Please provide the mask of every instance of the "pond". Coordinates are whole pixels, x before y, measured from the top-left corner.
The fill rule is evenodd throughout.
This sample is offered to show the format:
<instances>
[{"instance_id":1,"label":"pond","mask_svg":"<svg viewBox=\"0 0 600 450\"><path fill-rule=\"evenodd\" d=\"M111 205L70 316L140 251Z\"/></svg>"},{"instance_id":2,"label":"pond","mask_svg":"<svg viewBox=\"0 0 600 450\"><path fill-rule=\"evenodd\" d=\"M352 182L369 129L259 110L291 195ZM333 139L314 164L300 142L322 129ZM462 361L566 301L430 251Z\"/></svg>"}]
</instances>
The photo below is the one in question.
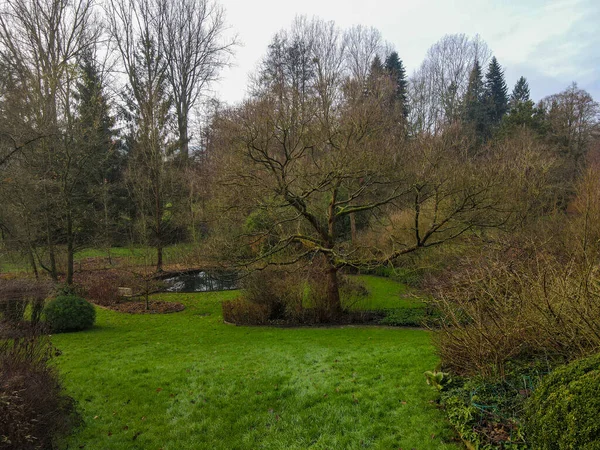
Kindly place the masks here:
<instances>
[{"instance_id":1,"label":"pond","mask_svg":"<svg viewBox=\"0 0 600 450\"><path fill-rule=\"evenodd\" d=\"M184 293L201 292L220 291L238 289L238 280L237 276L234 272L216 271L206 271L202 270L200 271L186 272L164 278L162 281L166 286L165 292L177 292Z\"/></svg>"}]
</instances>

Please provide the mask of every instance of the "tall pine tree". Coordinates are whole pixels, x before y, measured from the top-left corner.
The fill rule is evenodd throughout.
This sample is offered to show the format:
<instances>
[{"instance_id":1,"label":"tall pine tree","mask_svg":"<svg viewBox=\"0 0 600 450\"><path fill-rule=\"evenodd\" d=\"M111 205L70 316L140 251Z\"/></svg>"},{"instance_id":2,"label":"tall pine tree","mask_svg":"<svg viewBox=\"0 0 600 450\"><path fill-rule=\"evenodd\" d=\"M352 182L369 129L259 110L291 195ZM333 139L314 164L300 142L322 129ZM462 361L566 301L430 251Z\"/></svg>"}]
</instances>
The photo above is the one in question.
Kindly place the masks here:
<instances>
[{"instance_id":1,"label":"tall pine tree","mask_svg":"<svg viewBox=\"0 0 600 450\"><path fill-rule=\"evenodd\" d=\"M508 91L503 71L496 58L492 56L485 79L485 98L489 122L490 126L495 126L499 124L508 109Z\"/></svg>"},{"instance_id":2,"label":"tall pine tree","mask_svg":"<svg viewBox=\"0 0 600 450\"><path fill-rule=\"evenodd\" d=\"M542 107L536 107L530 97L530 90L526 79L522 75L515 85L510 98L510 108L508 113L502 119L501 125L498 131L500 135L512 135L516 130L526 128L541 136L547 133L547 127L544 111Z\"/></svg>"},{"instance_id":3,"label":"tall pine tree","mask_svg":"<svg viewBox=\"0 0 600 450\"><path fill-rule=\"evenodd\" d=\"M124 152L119 151L116 138L115 121L105 91L105 81L98 64L91 52L84 52L79 63L82 76L76 87L76 91L73 95L77 101L77 122L79 146L85 146L93 160L96 169L88 181L91 185L91 193L94 201L90 201L97 215L87 218L95 224L94 236L100 239L93 244L106 246L110 259L110 248L114 243L125 244L125 240L116 237L119 233L123 236L128 236L122 225L129 223L124 212L131 208L131 202L123 181L123 172L125 165Z\"/></svg>"},{"instance_id":4,"label":"tall pine tree","mask_svg":"<svg viewBox=\"0 0 600 450\"><path fill-rule=\"evenodd\" d=\"M401 102L403 117L407 117L409 113L409 109L407 91L407 87L408 83L406 77L406 72L401 59L399 58L398 53L394 51L385 59L385 69L391 77L396 87L396 93L395 97L397 101Z\"/></svg>"},{"instance_id":5,"label":"tall pine tree","mask_svg":"<svg viewBox=\"0 0 600 450\"><path fill-rule=\"evenodd\" d=\"M473 129L477 138L481 141L487 137L488 123L487 113L485 105L485 92L482 75L481 67L478 61L476 60L469 76L469 81L463 104L463 121Z\"/></svg>"},{"instance_id":6,"label":"tall pine tree","mask_svg":"<svg viewBox=\"0 0 600 450\"><path fill-rule=\"evenodd\" d=\"M110 112L110 108L104 90L104 84L96 62L90 52L84 52L80 64L82 75L81 79L76 86L76 91L73 95L77 101L78 126L82 141L91 147L91 151L101 154L103 159L113 146L112 139L115 134L113 129L115 121Z\"/></svg>"},{"instance_id":7,"label":"tall pine tree","mask_svg":"<svg viewBox=\"0 0 600 450\"><path fill-rule=\"evenodd\" d=\"M515 85L511 95L510 102L511 109L514 108L520 104L530 101L530 92L527 80L522 75Z\"/></svg>"}]
</instances>

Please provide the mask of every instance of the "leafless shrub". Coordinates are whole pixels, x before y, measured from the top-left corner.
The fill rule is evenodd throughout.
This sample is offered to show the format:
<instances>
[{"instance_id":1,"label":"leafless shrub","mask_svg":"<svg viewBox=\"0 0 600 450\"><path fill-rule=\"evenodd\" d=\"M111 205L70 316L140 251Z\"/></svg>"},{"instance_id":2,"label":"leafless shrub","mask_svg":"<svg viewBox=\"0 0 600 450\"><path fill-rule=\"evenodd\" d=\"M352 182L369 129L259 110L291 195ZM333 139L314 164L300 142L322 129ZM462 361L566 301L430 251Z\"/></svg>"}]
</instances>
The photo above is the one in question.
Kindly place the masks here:
<instances>
[{"instance_id":1,"label":"leafless shrub","mask_svg":"<svg viewBox=\"0 0 600 450\"><path fill-rule=\"evenodd\" d=\"M596 352L600 349L600 271L598 264L600 253L600 230L596 224L600 211L600 183L592 168L581 180L570 213L534 223L520 234L492 243L477 256L468 257L450 272L439 277L436 285L438 304L445 316L443 326L437 335L437 345L445 365L459 373L504 376L504 363L514 357L541 353L554 355L566 360Z\"/></svg>"},{"instance_id":2,"label":"leafless shrub","mask_svg":"<svg viewBox=\"0 0 600 450\"><path fill-rule=\"evenodd\" d=\"M32 307L32 315L31 319L33 323L38 323L45 300L49 295L53 288L53 284L49 282L25 278L16 278L14 279L0 279L0 311L4 320L14 324L22 321L26 307L30 303Z\"/></svg>"},{"instance_id":3,"label":"leafless shrub","mask_svg":"<svg viewBox=\"0 0 600 450\"><path fill-rule=\"evenodd\" d=\"M77 417L74 412L74 400L63 394L56 370L47 364L56 351L52 346L48 337L37 333L31 333L29 336L0 341L0 448L21 450L53 448L54 441L58 436L66 434L77 422Z\"/></svg>"},{"instance_id":4,"label":"leafless shrub","mask_svg":"<svg viewBox=\"0 0 600 450\"><path fill-rule=\"evenodd\" d=\"M263 325L268 323L269 313L267 306L250 302L242 297L240 297L230 301L223 302L222 307L224 322L233 323L239 325Z\"/></svg>"}]
</instances>

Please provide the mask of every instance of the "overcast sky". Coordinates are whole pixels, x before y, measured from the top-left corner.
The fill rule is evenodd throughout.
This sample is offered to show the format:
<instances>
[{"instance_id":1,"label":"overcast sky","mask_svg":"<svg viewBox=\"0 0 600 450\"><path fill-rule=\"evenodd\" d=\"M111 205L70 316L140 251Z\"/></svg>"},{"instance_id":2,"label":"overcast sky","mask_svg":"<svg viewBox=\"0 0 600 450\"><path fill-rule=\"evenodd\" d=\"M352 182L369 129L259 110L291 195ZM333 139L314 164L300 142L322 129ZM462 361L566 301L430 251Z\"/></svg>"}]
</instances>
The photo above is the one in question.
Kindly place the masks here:
<instances>
[{"instance_id":1,"label":"overcast sky","mask_svg":"<svg viewBox=\"0 0 600 450\"><path fill-rule=\"evenodd\" d=\"M282 28L288 28L296 15L316 16L326 20L333 20L341 29L360 24L378 28L385 39L395 47L403 61L409 75L420 65L429 47L446 34L463 33L472 36L479 33L504 68L510 91L520 75L528 79L533 100L538 100L544 96L559 92L574 80L600 102L600 0L423 0L301 0L297 1L273 0L217 0L226 10L227 21L232 31L237 34L243 45L237 49L233 66L223 72L221 81L215 88L219 97L229 102L235 102L244 98L249 73L255 70L274 34Z\"/></svg>"}]
</instances>

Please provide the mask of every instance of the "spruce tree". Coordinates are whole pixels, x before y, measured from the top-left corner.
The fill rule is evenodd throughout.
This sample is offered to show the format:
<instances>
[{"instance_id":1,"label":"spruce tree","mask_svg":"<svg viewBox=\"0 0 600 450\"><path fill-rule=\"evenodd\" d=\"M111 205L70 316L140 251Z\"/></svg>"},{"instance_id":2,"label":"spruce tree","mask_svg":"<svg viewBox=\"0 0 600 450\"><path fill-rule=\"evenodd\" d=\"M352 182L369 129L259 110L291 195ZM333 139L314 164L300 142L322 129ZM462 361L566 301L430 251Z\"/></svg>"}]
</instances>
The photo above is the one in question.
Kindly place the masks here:
<instances>
[{"instance_id":1,"label":"spruce tree","mask_svg":"<svg viewBox=\"0 0 600 450\"><path fill-rule=\"evenodd\" d=\"M372 61L368 76L365 82L364 91L365 95L378 95L380 88L380 83L382 78L385 74L385 70L381 60L376 54Z\"/></svg>"},{"instance_id":2,"label":"spruce tree","mask_svg":"<svg viewBox=\"0 0 600 450\"><path fill-rule=\"evenodd\" d=\"M127 208L119 208L129 202L126 191L122 183L123 156L117 150L114 138L115 134L115 119L112 115L105 89L105 83L92 52L84 52L79 63L81 77L73 94L76 101L76 138L77 146L88 161L85 175L77 189L82 199L94 212L88 211L85 216L87 235L99 238L110 249L115 226Z\"/></svg>"},{"instance_id":3,"label":"spruce tree","mask_svg":"<svg viewBox=\"0 0 600 450\"><path fill-rule=\"evenodd\" d=\"M93 151L107 153L112 147L112 138L115 134L113 129L115 122L114 118L110 115L110 108L104 90L104 84L93 57L90 52L86 52L82 54L80 69L82 73L81 79L76 86L76 91L73 95L77 101L78 127L85 143L94 147Z\"/></svg>"},{"instance_id":4,"label":"spruce tree","mask_svg":"<svg viewBox=\"0 0 600 450\"><path fill-rule=\"evenodd\" d=\"M503 71L496 58L493 56L486 73L485 88L485 98L487 109L488 117L490 125L495 126L499 124L502 118L506 113L508 109L508 91Z\"/></svg>"},{"instance_id":5,"label":"spruce tree","mask_svg":"<svg viewBox=\"0 0 600 450\"><path fill-rule=\"evenodd\" d=\"M396 87L396 93L395 97L397 101L401 102L402 106L402 113L405 118L407 117L409 113L407 91L408 83L406 79L406 72L401 59L399 58L398 53L394 51L385 59L385 69L391 77Z\"/></svg>"},{"instance_id":6,"label":"spruce tree","mask_svg":"<svg viewBox=\"0 0 600 450\"><path fill-rule=\"evenodd\" d=\"M469 81L463 104L463 120L467 125L472 127L478 139L482 140L487 136L488 124L485 103L485 93L482 75L481 67L478 61L476 60L469 76Z\"/></svg>"},{"instance_id":7,"label":"spruce tree","mask_svg":"<svg viewBox=\"0 0 600 450\"><path fill-rule=\"evenodd\" d=\"M375 55L375 56L371 64L371 66L369 76L372 77L376 77L374 78L381 76L384 72L384 67L378 55Z\"/></svg>"},{"instance_id":8,"label":"spruce tree","mask_svg":"<svg viewBox=\"0 0 600 450\"><path fill-rule=\"evenodd\" d=\"M522 76L521 76L515 85L511 95L510 103L511 109L515 108L520 104L530 101L530 92L527 80Z\"/></svg>"}]
</instances>

